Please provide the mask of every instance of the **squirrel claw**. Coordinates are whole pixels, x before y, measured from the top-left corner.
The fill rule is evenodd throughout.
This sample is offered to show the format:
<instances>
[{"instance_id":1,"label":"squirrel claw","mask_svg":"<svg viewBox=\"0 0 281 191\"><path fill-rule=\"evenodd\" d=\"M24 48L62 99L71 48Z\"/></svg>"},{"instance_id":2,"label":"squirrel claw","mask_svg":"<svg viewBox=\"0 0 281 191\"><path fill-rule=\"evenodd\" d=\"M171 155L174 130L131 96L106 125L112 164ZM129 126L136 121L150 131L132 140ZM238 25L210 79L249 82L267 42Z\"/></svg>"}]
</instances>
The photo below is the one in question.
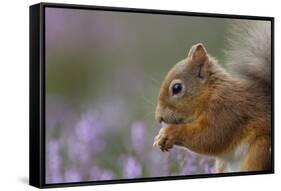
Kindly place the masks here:
<instances>
[{"instance_id":1,"label":"squirrel claw","mask_svg":"<svg viewBox=\"0 0 281 191\"><path fill-rule=\"evenodd\" d=\"M153 146L156 147L157 147L163 152L168 152L173 146L175 142L173 136L169 135L167 132L168 129L164 128L166 129L161 129L158 135L154 138L154 142Z\"/></svg>"},{"instance_id":2,"label":"squirrel claw","mask_svg":"<svg viewBox=\"0 0 281 191\"><path fill-rule=\"evenodd\" d=\"M158 147L157 143L155 142L154 141L153 146L154 148Z\"/></svg>"}]
</instances>

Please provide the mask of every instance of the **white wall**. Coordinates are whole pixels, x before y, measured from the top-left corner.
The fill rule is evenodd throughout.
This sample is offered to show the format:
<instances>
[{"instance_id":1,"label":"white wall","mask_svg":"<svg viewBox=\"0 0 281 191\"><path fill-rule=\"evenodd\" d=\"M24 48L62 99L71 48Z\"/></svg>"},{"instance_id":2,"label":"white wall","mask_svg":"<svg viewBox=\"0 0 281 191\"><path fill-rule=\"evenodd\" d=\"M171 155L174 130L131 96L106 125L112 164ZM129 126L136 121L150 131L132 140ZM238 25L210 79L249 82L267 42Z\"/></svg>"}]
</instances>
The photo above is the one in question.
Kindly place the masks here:
<instances>
[{"instance_id":1,"label":"white wall","mask_svg":"<svg viewBox=\"0 0 281 191\"><path fill-rule=\"evenodd\" d=\"M40 2L36 0L20 1L1 1L0 43L1 50L0 57L0 137L0 190L36 190L35 188L28 186L28 115L29 67L28 63L29 51L28 47L29 39L29 19L28 6ZM280 99L281 95L280 84L281 79L279 62L280 58L279 53L281 44L279 36L281 33L281 17L280 6L277 0L257 0L253 1L249 0L234 0L230 1L220 0L205 1L201 0L186 1L174 0L171 1L133 0L78 0L74 1L66 0L51 0L53 2L113 6L143 8L175 10L199 12L252 15L273 16L276 18L276 33L275 40L276 54L275 58L276 74L276 104L275 144L276 146L276 175L266 175L235 177L187 180L145 183L139 183L90 187L76 187L64 189L65 190L117 190L151 190L152 188L156 190L214 190L228 190L230 191L239 189L256 191L259 190L267 190L276 186L276 188L281 179L280 170L280 120L279 116L280 110Z\"/></svg>"}]
</instances>

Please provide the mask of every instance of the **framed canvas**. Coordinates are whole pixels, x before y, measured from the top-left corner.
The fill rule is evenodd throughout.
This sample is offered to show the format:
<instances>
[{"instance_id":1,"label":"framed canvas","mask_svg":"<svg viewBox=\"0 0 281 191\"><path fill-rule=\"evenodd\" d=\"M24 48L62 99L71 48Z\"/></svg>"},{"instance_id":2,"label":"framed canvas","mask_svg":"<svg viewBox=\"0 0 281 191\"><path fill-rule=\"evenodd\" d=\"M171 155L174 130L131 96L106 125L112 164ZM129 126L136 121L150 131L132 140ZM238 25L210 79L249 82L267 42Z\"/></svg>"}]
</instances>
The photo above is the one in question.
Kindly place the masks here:
<instances>
[{"instance_id":1,"label":"framed canvas","mask_svg":"<svg viewBox=\"0 0 281 191\"><path fill-rule=\"evenodd\" d=\"M77 5L41 3L30 6L30 185L42 188L68 186L151 181L264 174L274 173L274 18L270 17L202 13Z\"/></svg>"}]
</instances>

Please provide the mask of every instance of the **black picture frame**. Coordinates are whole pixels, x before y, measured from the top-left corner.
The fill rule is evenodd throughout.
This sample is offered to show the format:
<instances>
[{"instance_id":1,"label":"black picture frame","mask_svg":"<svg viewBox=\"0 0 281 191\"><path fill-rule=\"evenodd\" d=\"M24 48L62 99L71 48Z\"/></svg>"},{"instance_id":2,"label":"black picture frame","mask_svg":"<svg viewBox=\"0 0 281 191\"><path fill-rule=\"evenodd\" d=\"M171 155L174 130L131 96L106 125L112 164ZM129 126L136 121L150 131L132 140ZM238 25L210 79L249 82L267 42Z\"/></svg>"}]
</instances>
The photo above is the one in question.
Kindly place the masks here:
<instances>
[{"instance_id":1,"label":"black picture frame","mask_svg":"<svg viewBox=\"0 0 281 191\"><path fill-rule=\"evenodd\" d=\"M160 10L111 7L66 4L44 3L40 3L35 5L30 6L30 88L30 120L29 159L29 184L39 188L46 188L72 186L79 186L104 184L127 183L155 181L175 180L180 179L202 178L235 176L248 175L269 174L274 173L274 17L266 17L256 16L203 13L175 11ZM110 180L82 182L68 183L46 184L45 179L45 99L45 8L49 7L71 9L101 10L105 11L142 13L146 13L170 15L195 16L204 17L238 19L258 20L271 21L271 55L272 65L271 69L272 87L272 106L271 104L272 112L272 137L271 135L272 147L272 169L265 171L242 172L211 174L191 175L164 177L142 178L132 179Z\"/></svg>"}]
</instances>

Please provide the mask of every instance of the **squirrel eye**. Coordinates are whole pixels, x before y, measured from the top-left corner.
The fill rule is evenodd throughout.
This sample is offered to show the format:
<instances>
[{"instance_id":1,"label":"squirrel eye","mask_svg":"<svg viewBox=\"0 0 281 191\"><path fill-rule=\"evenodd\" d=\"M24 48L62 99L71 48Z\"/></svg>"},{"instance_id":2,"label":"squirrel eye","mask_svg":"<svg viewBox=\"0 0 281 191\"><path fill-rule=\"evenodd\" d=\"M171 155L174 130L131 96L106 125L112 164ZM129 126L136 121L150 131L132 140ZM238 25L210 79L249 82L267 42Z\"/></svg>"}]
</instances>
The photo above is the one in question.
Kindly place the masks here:
<instances>
[{"instance_id":1,"label":"squirrel eye","mask_svg":"<svg viewBox=\"0 0 281 191\"><path fill-rule=\"evenodd\" d=\"M173 95L180 93L182 90L182 84L180 83L175 83L172 87L172 91Z\"/></svg>"}]
</instances>

